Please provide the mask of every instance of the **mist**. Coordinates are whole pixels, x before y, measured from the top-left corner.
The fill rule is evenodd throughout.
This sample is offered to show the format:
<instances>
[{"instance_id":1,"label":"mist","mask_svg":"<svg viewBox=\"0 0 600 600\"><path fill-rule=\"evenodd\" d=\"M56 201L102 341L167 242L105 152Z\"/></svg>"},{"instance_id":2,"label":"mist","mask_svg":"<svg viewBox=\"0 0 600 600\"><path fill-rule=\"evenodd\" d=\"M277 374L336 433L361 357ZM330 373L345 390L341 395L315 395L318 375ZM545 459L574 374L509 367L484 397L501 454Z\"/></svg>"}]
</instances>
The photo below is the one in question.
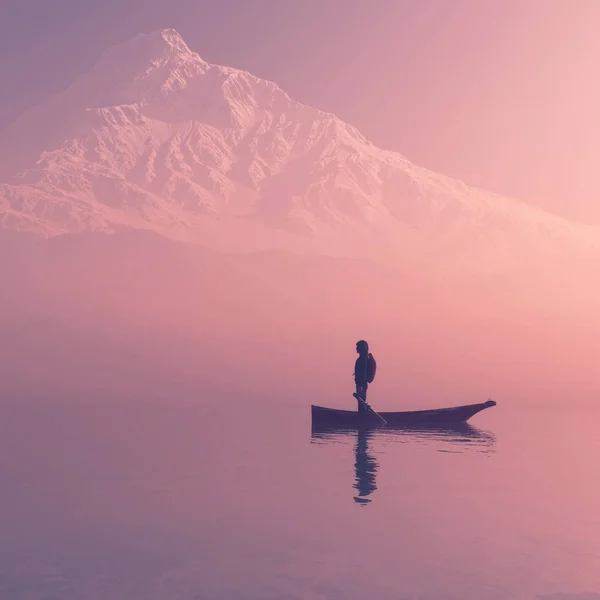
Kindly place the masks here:
<instances>
[{"instance_id":1,"label":"mist","mask_svg":"<svg viewBox=\"0 0 600 600\"><path fill-rule=\"evenodd\" d=\"M436 279L409 272L407 263L395 269L366 260L302 256L279 252L229 255L173 241L149 232L66 235L45 239L5 231L1 241L0 394L5 401L59 399L80 402L132 399L144 401L184 398L204 405L214 398L245 397L284 403L293 399L342 407L351 406L354 343L367 338L378 363L378 376L372 390L372 402L382 410L485 401L489 396L500 401L548 401L561 395L585 397L599 382L593 358L598 350L598 318L593 281L555 265L553 278L543 271L491 278Z\"/></svg>"}]
</instances>

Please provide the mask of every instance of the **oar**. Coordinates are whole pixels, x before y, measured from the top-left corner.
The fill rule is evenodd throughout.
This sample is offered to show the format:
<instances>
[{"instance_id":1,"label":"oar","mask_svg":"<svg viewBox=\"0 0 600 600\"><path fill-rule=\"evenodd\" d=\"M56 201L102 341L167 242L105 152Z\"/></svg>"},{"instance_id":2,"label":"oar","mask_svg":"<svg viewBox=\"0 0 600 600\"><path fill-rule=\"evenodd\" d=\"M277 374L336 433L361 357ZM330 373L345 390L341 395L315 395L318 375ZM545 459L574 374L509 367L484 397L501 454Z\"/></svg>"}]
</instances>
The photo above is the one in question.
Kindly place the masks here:
<instances>
[{"instance_id":1,"label":"oar","mask_svg":"<svg viewBox=\"0 0 600 600\"><path fill-rule=\"evenodd\" d=\"M376 415L384 424L387 424L387 421L380 415L363 399L356 393L353 393L353 396L358 400L366 407L368 411L370 411Z\"/></svg>"}]
</instances>

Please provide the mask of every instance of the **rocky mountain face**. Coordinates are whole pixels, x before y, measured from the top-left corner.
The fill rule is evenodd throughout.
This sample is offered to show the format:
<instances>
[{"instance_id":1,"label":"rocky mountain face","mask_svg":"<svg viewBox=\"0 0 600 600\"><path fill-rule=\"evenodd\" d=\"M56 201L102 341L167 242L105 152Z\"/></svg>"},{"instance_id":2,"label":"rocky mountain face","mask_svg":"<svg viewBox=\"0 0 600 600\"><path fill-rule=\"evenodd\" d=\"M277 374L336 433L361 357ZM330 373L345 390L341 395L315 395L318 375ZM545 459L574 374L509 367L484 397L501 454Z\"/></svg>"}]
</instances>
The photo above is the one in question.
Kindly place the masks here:
<instances>
[{"instance_id":1,"label":"rocky mountain face","mask_svg":"<svg viewBox=\"0 0 600 600\"><path fill-rule=\"evenodd\" d=\"M48 237L63 233L146 229L174 238L229 252L277 249L343 256L366 256L390 262L410 261L424 269L443 265L446 269L491 272L535 264L548 258L587 257L599 248L599 231L567 221L512 199L472 188L462 182L418 167L397 153L378 148L352 126L329 114L296 102L275 84L237 69L209 64L189 48L176 31L160 30L107 49L94 67L49 102L21 114L0 143L0 222L4 228L35 233Z\"/></svg>"}]
</instances>

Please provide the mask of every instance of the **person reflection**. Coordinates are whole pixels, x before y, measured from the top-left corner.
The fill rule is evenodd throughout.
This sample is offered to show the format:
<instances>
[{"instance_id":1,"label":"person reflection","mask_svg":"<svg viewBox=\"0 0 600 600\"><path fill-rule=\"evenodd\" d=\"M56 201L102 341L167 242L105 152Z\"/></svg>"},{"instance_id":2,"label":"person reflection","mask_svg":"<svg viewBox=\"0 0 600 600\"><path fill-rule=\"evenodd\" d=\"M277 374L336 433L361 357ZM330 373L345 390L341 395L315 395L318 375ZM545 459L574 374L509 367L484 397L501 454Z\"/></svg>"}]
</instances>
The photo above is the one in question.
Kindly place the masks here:
<instances>
[{"instance_id":1,"label":"person reflection","mask_svg":"<svg viewBox=\"0 0 600 600\"><path fill-rule=\"evenodd\" d=\"M377 489L376 484L376 476L379 466L375 459L368 451L368 442L374 433L366 430L359 429L357 433L357 438L355 446L355 474L356 480L353 486L359 492L354 497L354 501L359 504L365 505L371 502L371 498L368 497Z\"/></svg>"}]
</instances>

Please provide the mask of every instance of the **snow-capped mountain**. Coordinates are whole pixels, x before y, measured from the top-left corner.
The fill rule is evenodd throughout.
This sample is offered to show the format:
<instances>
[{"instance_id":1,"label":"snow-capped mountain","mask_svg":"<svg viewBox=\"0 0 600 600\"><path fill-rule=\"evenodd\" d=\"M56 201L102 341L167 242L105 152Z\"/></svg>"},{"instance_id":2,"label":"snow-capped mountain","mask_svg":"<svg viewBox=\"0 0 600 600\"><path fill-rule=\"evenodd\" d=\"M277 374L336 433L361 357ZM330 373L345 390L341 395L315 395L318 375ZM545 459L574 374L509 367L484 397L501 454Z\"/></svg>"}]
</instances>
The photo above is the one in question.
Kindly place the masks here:
<instances>
[{"instance_id":1,"label":"snow-capped mountain","mask_svg":"<svg viewBox=\"0 0 600 600\"><path fill-rule=\"evenodd\" d=\"M228 251L283 248L332 253L393 257L410 255L421 261L442 258L460 265L476 261L487 266L519 264L543 255L584 255L599 248L599 231L569 222L520 202L470 187L462 182L416 166L399 154L378 148L354 128L328 113L297 103L275 84L237 69L209 64L189 48L174 29L140 35L106 50L94 67L48 102L20 115L0 144L0 221L3 227L51 236L66 232L143 228Z\"/></svg>"}]
</instances>

